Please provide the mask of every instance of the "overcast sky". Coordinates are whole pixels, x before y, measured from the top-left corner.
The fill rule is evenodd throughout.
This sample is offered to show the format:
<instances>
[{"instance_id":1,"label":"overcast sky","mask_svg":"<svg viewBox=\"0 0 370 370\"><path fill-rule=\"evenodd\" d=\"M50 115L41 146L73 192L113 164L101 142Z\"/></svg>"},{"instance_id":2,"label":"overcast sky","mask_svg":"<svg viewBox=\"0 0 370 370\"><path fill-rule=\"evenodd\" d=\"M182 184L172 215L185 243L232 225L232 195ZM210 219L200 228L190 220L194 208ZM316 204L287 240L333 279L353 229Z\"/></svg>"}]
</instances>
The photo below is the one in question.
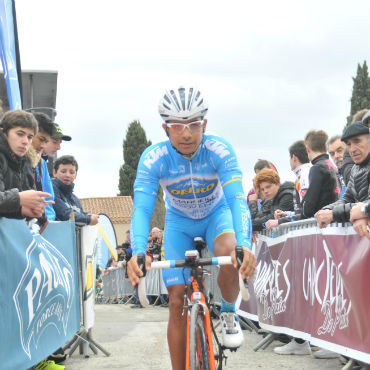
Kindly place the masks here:
<instances>
[{"instance_id":1,"label":"overcast sky","mask_svg":"<svg viewBox=\"0 0 370 370\"><path fill-rule=\"evenodd\" d=\"M330 136L341 133L350 111L350 100L358 63L369 62L370 50L370 5L368 0L308 0L230 1L205 0L169 1L16 0L16 5L22 69L58 70L57 119L64 133L72 136L72 142L64 142L60 154L73 154L78 161L80 167L74 192L80 197L114 196L118 194L119 169L123 162L122 145L129 123L138 118L152 143L165 139L157 106L165 89L171 87L197 85L209 103L208 130L225 137L234 147L243 171L245 192L251 188L253 175L253 166L258 158L271 160L276 166L283 180L294 179L289 168L288 148L294 141L302 139L309 129L325 129Z\"/></svg>"}]
</instances>

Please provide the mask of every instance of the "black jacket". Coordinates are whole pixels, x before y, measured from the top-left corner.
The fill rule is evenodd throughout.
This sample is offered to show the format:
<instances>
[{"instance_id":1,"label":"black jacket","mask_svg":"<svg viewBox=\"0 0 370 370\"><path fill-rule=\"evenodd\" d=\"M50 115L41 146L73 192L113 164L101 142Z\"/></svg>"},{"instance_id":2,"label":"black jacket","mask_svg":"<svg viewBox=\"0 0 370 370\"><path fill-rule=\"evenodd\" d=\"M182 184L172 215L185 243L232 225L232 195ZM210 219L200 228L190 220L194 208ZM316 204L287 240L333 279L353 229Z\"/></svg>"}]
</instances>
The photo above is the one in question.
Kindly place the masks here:
<instances>
[{"instance_id":1,"label":"black jacket","mask_svg":"<svg viewBox=\"0 0 370 370\"><path fill-rule=\"evenodd\" d=\"M269 220L274 218L274 212L279 209L285 211L294 211L294 203L293 199L295 190L294 183L289 181L282 184L279 189L277 194L271 201L267 200L262 202L262 207L258 212L256 205L258 201L250 201L248 205L249 205L251 211L252 219L252 223L253 231L260 231L265 229L265 223Z\"/></svg>"},{"instance_id":2,"label":"black jacket","mask_svg":"<svg viewBox=\"0 0 370 370\"><path fill-rule=\"evenodd\" d=\"M310 161L313 165L310 170L309 177L309 187L302 203L302 210L304 218L312 217L316 212L325 206L334 202L338 199L341 191L337 176L337 170L333 163L329 159L329 154L322 154Z\"/></svg>"},{"instance_id":3,"label":"black jacket","mask_svg":"<svg viewBox=\"0 0 370 370\"><path fill-rule=\"evenodd\" d=\"M343 161L341 169L340 170L341 175L342 173L344 184L347 186L350 176L352 167L354 166L354 163L352 159L349 154L348 149L346 149L344 153Z\"/></svg>"},{"instance_id":4,"label":"black jacket","mask_svg":"<svg viewBox=\"0 0 370 370\"><path fill-rule=\"evenodd\" d=\"M350 217L350 211L356 202L364 202L370 200L370 153L367 158L360 164L354 164L351 171L345 194L344 193L343 199L340 200L323 208L325 209L329 209L333 210L333 221L341 222L345 222L349 221Z\"/></svg>"},{"instance_id":5,"label":"black jacket","mask_svg":"<svg viewBox=\"0 0 370 370\"><path fill-rule=\"evenodd\" d=\"M14 154L10 148L7 139L0 129L0 217L15 218L22 218L20 202L19 192L27 190L34 189L34 183L31 165L25 156L21 157Z\"/></svg>"}]
</instances>

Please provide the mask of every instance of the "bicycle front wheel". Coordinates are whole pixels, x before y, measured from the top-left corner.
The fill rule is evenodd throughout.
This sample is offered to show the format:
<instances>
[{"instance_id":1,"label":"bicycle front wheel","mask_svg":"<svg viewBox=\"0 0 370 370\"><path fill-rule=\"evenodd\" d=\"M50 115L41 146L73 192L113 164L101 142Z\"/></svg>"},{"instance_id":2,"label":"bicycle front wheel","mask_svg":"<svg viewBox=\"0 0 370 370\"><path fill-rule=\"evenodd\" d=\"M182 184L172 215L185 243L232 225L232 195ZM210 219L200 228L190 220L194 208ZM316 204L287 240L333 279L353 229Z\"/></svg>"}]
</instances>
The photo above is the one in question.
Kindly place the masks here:
<instances>
[{"instance_id":1,"label":"bicycle front wheel","mask_svg":"<svg viewBox=\"0 0 370 370\"><path fill-rule=\"evenodd\" d=\"M191 310L190 319L189 342L189 362L191 370L209 370L210 366L207 351L206 333L205 332L203 320L203 307L199 304L195 304Z\"/></svg>"}]
</instances>

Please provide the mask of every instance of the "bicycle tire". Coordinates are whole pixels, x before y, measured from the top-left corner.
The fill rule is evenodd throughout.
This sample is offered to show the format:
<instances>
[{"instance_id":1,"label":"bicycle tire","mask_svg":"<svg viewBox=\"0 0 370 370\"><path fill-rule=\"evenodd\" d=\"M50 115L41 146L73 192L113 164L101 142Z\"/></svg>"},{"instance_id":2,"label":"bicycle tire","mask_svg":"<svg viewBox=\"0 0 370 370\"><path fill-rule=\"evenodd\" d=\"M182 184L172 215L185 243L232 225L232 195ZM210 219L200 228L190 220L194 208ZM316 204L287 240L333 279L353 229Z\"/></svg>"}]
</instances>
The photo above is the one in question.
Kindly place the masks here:
<instances>
[{"instance_id":1,"label":"bicycle tire","mask_svg":"<svg viewBox=\"0 0 370 370\"><path fill-rule=\"evenodd\" d=\"M195 304L191 310L190 318L189 341L189 357L190 370L209 370L210 366L207 351L207 347L206 338L203 320L203 307L199 304Z\"/></svg>"}]
</instances>

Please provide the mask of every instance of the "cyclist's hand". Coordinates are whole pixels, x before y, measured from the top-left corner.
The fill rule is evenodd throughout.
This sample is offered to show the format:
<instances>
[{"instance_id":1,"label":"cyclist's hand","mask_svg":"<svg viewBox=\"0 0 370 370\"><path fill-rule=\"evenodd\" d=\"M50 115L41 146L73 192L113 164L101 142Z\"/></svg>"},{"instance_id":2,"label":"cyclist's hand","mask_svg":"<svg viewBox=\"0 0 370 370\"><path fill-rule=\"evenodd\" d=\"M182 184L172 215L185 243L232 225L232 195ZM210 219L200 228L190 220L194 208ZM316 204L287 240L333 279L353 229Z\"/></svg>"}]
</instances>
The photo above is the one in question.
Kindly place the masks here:
<instances>
[{"instance_id":1,"label":"cyclist's hand","mask_svg":"<svg viewBox=\"0 0 370 370\"><path fill-rule=\"evenodd\" d=\"M252 275L257 265L257 261L256 257L252 251L246 247L243 246L244 256L242 264L239 270L243 279L249 279ZM235 251L233 251L232 256L231 254L233 264L236 270L238 266L237 261L235 257Z\"/></svg>"},{"instance_id":2,"label":"cyclist's hand","mask_svg":"<svg viewBox=\"0 0 370 370\"><path fill-rule=\"evenodd\" d=\"M137 255L135 255L128 261L127 266L127 274L129 279L132 286L136 286L140 281L140 277L142 277L143 273L140 269L137 263ZM146 261L145 263L146 271L149 271L152 260L149 256L146 256Z\"/></svg>"}]
</instances>

